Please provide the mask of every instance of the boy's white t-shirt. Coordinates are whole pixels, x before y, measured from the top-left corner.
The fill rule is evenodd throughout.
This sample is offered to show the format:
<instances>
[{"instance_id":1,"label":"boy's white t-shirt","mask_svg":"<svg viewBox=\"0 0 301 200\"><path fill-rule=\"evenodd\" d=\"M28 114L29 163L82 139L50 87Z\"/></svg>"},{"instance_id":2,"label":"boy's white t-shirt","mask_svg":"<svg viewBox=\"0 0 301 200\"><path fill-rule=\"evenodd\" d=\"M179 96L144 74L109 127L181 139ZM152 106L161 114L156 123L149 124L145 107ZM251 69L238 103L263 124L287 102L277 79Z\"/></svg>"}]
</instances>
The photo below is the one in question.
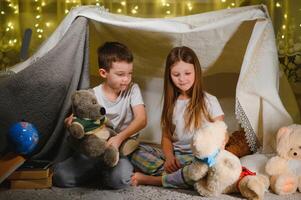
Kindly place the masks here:
<instances>
[{"instance_id":1,"label":"boy's white t-shirt","mask_svg":"<svg viewBox=\"0 0 301 200\"><path fill-rule=\"evenodd\" d=\"M97 98L98 103L102 105L106 110L106 115L110 120L113 125L114 130L118 133L125 129L132 121L134 117L133 111L132 108L137 105L144 104L139 86L138 85L134 83L129 89L125 91L120 93L120 94L115 101L112 101L108 100L103 92L103 84L101 84L93 88L94 91Z\"/></svg>"},{"instance_id":2,"label":"boy's white t-shirt","mask_svg":"<svg viewBox=\"0 0 301 200\"><path fill-rule=\"evenodd\" d=\"M175 151L178 151L184 153L192 153L191 146L191 144L192 138L196 130L192 131L189 131L185 129L185 125L184 114L186 108L189 101L189 99L181 100L177 99L174 110L173 115L172 123L175 125L175 129L172 138L173 146ZM209 115L213 118L220 116L224 114L220 105L216 97L206 92L205 93L205 104L207 108ZM206 119L202 119L202 126L205 126L208 122Z\"/></svg>"}]
</instances>

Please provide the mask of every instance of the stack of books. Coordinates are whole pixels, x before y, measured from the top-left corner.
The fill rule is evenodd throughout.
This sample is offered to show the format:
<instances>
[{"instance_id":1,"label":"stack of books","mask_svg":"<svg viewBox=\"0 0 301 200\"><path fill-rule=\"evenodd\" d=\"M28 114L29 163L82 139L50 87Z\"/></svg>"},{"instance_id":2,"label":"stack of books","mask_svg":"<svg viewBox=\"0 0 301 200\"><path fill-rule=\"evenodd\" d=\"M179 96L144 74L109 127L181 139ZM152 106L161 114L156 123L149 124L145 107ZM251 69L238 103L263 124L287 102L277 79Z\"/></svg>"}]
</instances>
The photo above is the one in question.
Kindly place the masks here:
<instances>
[{"instance_id":1,"label":"stack of books","mask_svg":"<svg viewBox=\"0 0 301 200\"><path fill-rule=\"evenodd\" d=\"M13 153L9 153L0 158L0 184L12 173L22 165L26 160L23 156Z\"/></svg>"},{"instance_id":2,"label":"stack of books","mask_svg":"<svg viewBox=\"0 0 301 200\"><path fill-rule=\"evenodd\" d=\"M37 160L33 161L27 161L23 164L6 179L9 180L11 189L38 189L51 188L52 186L52 173L50 167L51 162L47 161L40 160Z\"/></svg>"}]
</instances>

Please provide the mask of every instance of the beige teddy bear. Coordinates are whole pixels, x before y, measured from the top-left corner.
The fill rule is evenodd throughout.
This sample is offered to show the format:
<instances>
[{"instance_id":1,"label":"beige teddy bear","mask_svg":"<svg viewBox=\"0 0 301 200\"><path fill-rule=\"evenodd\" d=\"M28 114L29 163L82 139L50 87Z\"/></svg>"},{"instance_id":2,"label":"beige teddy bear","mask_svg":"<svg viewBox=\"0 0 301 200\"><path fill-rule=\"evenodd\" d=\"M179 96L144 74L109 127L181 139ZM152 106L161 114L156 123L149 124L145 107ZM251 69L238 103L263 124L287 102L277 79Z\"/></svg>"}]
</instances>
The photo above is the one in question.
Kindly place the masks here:
<instances>
[{"instance_id":1,"label":"beige teddy bear","mask_svg":"<svg viewBox=\"0 0 301 200\"><path fill-rule=\"evenodd\" d=\"M233 154L221 148L225 142L227 133L227 127L225 123L221 121L218 121L213 123L209 123L206 127L199 129L195 134L193 138L192 145L192 150L194 154L197 161L192 164L188 174L189 178L196 182L194 186L200 195L205 196L216 196L220 194L229 187L235 184L238 179L239 179L242 167L241 168L240 160Z\"/></svg>"},{"instance_id":2,"label":"beige teddy bear","mask_svg":"<svg viewBox=\"0 0 301 200\"><path fill-rule=\"evenodd\" d=\"M197 161L188 166L184 171L187 172L186 176L191 180L195 181L194 187L201 196L216 196L223 193L230 193L239 192L248 199L253 200L258 200L263 199L264 193L269 186L269 182L268 178L262 175L253 173L242 167L240 161L237 156L223 149L224 144L227 137L227 127L225 123L221 121L210 123L205 127L200 129L194 136L192 144L192 149Z\"/></svg>"},{"instance_id":3,"label":"beige teddy bear","mask_svg":"<svg viewBox=\"0 0 301 200\"><path fill-rule=\"evenodd\" d=\"M301 161L301 125L294 124L289 126L280 128L277 134L276 145L277 155L269 159L265 167L266 172L270 177L271 186L271 190L277 194L282 195L295 193L297 189L301 192L301 179L300 170L293 171L289 164L293 160L297 161L296 163L300 165ZM300 160L299 164L297 160Z\"/></svg>"}]
</instances>

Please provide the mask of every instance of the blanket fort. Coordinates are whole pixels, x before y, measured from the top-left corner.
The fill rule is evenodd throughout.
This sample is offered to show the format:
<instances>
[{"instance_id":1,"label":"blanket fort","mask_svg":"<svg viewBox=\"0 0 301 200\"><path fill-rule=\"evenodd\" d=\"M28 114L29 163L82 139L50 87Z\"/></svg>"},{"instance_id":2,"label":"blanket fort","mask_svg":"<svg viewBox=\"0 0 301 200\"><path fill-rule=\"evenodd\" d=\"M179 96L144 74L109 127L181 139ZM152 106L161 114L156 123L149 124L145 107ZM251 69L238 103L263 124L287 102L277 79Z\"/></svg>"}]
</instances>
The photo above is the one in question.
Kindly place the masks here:
<instances>
[{"instance_id":1,"label":"blanket fort","mask_svg":"<svg viewBox=\"0 0 301 200\"><path fill-rule=\"evenodd\" d=\"M277 51L272 24L265 6L258 5L211 12L188 16L164 19L151 19L137 18L108 13L102 8L95 6L84 6L72 9L50 37L43 43L38 51L27 60L14 66L10 70L16 73L0 82L0 126L2 135L10 123L24 119L35 124L42 134L40 148L34 157L45 157L62 150L57 147L65 136L63 121L70 108L70 95L74 90L93 86L93 77L97 76L96 48L106 41L118 41L127 45L134 53L134 80L140 85L145 102L149 120L147 128L141 133L143 141L158 143L161 137L159 120L161 111L164 63L168 52L172 47L185 45L193 49L198 55L204 74L205 89L219 98L226 115L226 121L230 128L236 129L239 122L244 129L251 149L255 152L260 146L263 153L273 152L274 136L279 127L290 124L299 116L297 105L286 79L279 71ZM286 102L282 102L278 93L280 81L284 87ZM288 114L284 104L290 102Z\"/></svg>"}]
</instances>

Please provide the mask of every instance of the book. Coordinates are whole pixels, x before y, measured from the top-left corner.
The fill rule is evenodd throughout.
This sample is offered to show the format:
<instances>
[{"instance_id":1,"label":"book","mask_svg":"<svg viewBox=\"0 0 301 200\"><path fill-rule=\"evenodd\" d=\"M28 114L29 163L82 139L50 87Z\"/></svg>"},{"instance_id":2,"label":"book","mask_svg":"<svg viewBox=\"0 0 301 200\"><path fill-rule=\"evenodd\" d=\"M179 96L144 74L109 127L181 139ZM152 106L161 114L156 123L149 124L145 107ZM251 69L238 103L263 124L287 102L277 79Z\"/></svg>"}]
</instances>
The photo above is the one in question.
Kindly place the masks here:
<instances>
[{"instance_id":1,"label":"book","mask_svg":"<svg viewBox=\"0 0 301 200\"><path fill-rule=\"evenodd\" d=\"M6 178L9 180L29 179L44 179L48 177L50 173L50 172L49 168L45 169L41 169L25 170L18 170L14 172L9 176Z\"/></svg>"},{"instance_id":2,"label":"book","mask_svg":"<svg viewBox=\"0 0 301 200\"><path fill-rule=\"evenodd\" d=\"M51 188L52 186L52 172L50 172L48 177L43 179L28 179L20 180L22 179L16 180L10 180L10 188L13 189L42 189Z\"/></svg>"},{"instance_id":3,"label":"book","mask_svg":"<svg viewBox=\"0 0 301 200\"><path fill-rule=\"evenodd\" d=\"M23 156L12 153L9 153L4 156L0 158L0 183L1 183L12 173L24 163L26 159Z\"/></svg>"},{"instance_id":4,"label":"book","mask_svg":"<svg viewBox=\"0 0 301 200\"><path fill-rule=\"evenodd\" d=\"M23 164L7 178L8 180L29 179L46 179L50 174L50 168L49 168L51 163L49 161L35 160L33 161L27 161Z\"/></svg>"},{"instance_id":5,"label":"book","mask_svg":"<svg viewBox=\"0 0 301 200\"><path fill-rule=\"evenodd\" d=\"M51 163L50 161L46 160L29 160L25 162L17 169L20 170L24 170L41 169L46 169L50 167Z\"/></svg>"}]
</instances>

